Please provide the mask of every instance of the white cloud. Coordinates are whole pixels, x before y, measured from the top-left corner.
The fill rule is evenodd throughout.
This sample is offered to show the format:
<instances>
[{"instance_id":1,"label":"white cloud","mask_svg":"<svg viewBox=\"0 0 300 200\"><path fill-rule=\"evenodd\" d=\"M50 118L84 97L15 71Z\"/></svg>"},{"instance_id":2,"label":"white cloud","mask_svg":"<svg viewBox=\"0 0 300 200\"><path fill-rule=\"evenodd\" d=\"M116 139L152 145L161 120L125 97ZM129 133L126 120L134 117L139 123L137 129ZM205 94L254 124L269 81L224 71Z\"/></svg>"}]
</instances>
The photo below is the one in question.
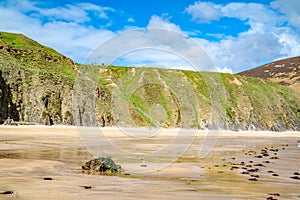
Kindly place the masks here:
<instances>
[{"instance_id":1,"label":"white cloud","mask_svg":"<svg viewBox=\"0 0 300 200\"><path fill-rule=\"evenodd\" d=\"M253 67L257 66L267 60L276 57L280 57L280 50L281 46L277 38L271 34L262 35L258 35L252 34L247 35L243 34L245 35L235 38L230 37L217 42L199 41L202 43L209 55L217 66L220 68L229 68L233 71L239 71L248 67Z\"/></svg>"},{"instance_id":2,"label":"white cloud","mask_svg":"<svg viewBox=\"0 0 300 200\"><path fill-rule=\"evenodd\" d=\"M269 60L300 55L300 33L293 26L300 28L300 8L298 0L289 0L289 4L282 0L276 0L269 5L271 6L253 3L229 3L224 5L207 2L197 2L187 7L184 11L192 15L192 19L199 23L214 21L224 17L238 19L249 25L250 28L234 37L218 33L212 33L208 35L217 39L213 41L197 38L190 40L187 36L197 37L191 33L184 30L178 25L169 21L173 18L160 17L156 15L152 16L146 28L134 31L137 27L129 26L114 32L104 28L97 29L85 23L95 19L106 20L102 23L111 23L109 15L116 12L113 8L105 7L89 3L80 3L53 8L26 0L18 2L11 0L5 2L0 2L0 21L6 23L0 23L0 29L4 31L23 33L39 42L55 49L78 62L84 62L90 52L99 45L113 37L116 41L110 46L106 47L107 52L120 52L121 61L133 65L146 65L167 66L171 68L176 68L198 70L218 70L224 72L237 72L248 68L257 66ZM205 57L206 55L204 51L199 50L199 46L203 46L218 68L213 68ZM128 49L132 48L145 47L142 51L122 52L123 44L126 44ZM126 17L125 21L132 23L135 19ZM195 69L189 63L200 63ZM203 34L207 30L195 30ZM120 34L122 38L116 39ZM287 20L289 26L285 25ZM196 41L198 45L192 42Z\"/></svg>"},{"instance_id":3,"label":"white cloud","mask_svg":"<svg viewBox=\"0 0 300 200\"><path fill-rule=\"evenodd\" d=\"M196 2L192 5L190 5L184 10L191 15L192 15L192 20L194 20L200 23L206 23L215 20L219 20L222 15L222 14L219 8L220 8L220 6L212 3L210 2Z\"/></svg>"},{"instance_id":4,"label":"white cloud","mask_svg":"<svg viewBox=\"0 0 300 200\"><path fill-rule=\"evenodd\" d=\"M278 10L285 15L285 16L287 20L291 25L296 26L300 31L300 1L298 0L276 0L272 2L270 4L273 8Z\"/></svg>"},{"instance_id":5,"label":"white cloud","mask_svg":"<svg viewBox=\"0 0 300 200\"><path fill-rule=\"evenodd\" d=\"M223 17L238 19L242 21L250 26L249 30L239 33L237 37L221 37L219 41L212 42L207 40L196 38L195 40L197 41L203 46L219 69L226 68L230 69L235 72L241 71L251 67L255 67L273 59L277 59L300 55L300 36L291 27L283 25L286 17L290 20L290 24L295 24L292 19L297 19L295 12L296 13L300 12L299 0L291 0L289 3L294 2L291 6L287 1L277 0L271 4L273 8L285 3L289 5L281 6L281 11L293 13L289 15L283 16L271 8L270 6L256 3L229 3L225 5L216 4L205 2L209 7L219 10L214 13L221 13L221 16L216 14L214 18L205 17L205 20L217 20ZM189 8L194 7L194 14L192 19L195 19L197 13L202 13L203 8L195 6L201 4L198 2L188 7ZM197 20L198 24L204 20ZM300 24L300 20L294 20Z\"/></svg>"},{"instance_id":6,"label":"white cloud","mask_svg":"<svg viewBox=\"0 0 300 200\"><path fill-rule=\"evenodd\" d=\"M56 50L73 59L77 62L84 62L90 51L94 49L99 44L113 36L115 34L109 30L101 29L96 29L91 26L82 26L80 22L89 21L88 11L95 11L100 15L98 15L101 19L101 13L106 10L113 11L113 9L90 4L66 5L65 7L55 8L45 8L39 7L35 4L29 1L24 0L22 3L17 5L14 1L9 1L4 4L0 4L0 21L6 23L0 23L0 29L4 31L11 32L22 33L34 39L43 44L56 49ZM27 12L34 12L36 15L27 15ZM41 20L46 17L48 19L46 23Z\"/></svg>"},{"instance_id":7,"label":"white cloud","mask_svg":"<svg viewBox=\"0 0 300 200\"><path fill-rule=\"evenodd\" d=\"M68 21L77 22L77 23L89 21L90 19L88 16L87 12L81 6L67 5L65 7L55 8L36 8L36 9L38 16L41 16L46 17L51 20L64 20Z\"/></svg>"},{"instance_id":8,"label":"white cloud","mask_svg":"<svg viewBox=\"0 0 300 200\"><path fill-rule=\"evenodd\" d=\"M157 28L167 29L170 30L180 32L182 32L180 27L178 25L171 23L168 21L156 15L153 15L150 20L148 24L148 27Z\"/></svg>"},{"instance_id":9,"label":"white cloud","mask_svg":"<svg viewBox=\"0 0 300 200\"><path fill-rule=\"evenodd\" d=\"M182 31L180 27L165 19L154 15L151 18L148 24L147 28L139 29L128 29L128 31L120 32L114 37L102 44L94 51L90 57L91 62L111 64L111 63L115 64L137 66L157 66L176 69L187 69L197 71L215 71L217 70L201 46L193 40L187 37L186 33Z\"/></svg>"},{"instance_id":10,"label":"white cloud","mask_svg":"<svg viewBox=\"0 0 300 200\"><path fill-rule=\"evenodd\" d=\"M128 20L127 21L131 23L135 22L136 21L132 18L128 18Z\"/></svg>"},{"instance_id":11,"label":"white cloud","mask_svg":"<svg viewBox=\"0 0 300 200\"><path fill-rule=\"evenodd\" d=\"M257 3L230 3L220 8L220 9L223 14L223 17L237 18L243 21L249 21L250 25L258 23L263 24L273 25L274 26L283 22L283 20L281 16L280 16L266 5L261 4Z\"/></svg>"}]
</instances>

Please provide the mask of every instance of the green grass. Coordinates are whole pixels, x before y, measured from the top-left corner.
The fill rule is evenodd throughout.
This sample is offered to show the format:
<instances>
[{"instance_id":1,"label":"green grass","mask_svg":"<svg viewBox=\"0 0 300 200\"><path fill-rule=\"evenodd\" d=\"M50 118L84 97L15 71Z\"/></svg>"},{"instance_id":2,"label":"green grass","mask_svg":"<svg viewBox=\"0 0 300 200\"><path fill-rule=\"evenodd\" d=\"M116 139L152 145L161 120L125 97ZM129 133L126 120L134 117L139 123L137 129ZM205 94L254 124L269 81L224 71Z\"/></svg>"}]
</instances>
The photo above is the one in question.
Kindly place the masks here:
<instances>
[{"instance_id":1,"label":"green grass","mask_svg":"<svg viewBox=\"0 0 300 200\"><path fill-rule=\"evenodd\" d=\"M51 79L56 82L62 81L70 85L74 83L77 73L73 68L73 64L71 60L60 54L56 51L48 47L42 45L32 40L21 34L8 33L4 32L0 32L1 40L2 44L11 46L12 49L8 55L10 60L16 60L17 64L21 69L25 70L33 75L33 77L38 77L42 79Z\"/></svg>"},{"instance_id":2,"label":"green grass","mask_svg":"<svg viewBox=\"0 0 300 200\"><path fill-rule=\"evenodd\" d=\"M4 32L0 32L0 39L5 43L12 46L13 48L18 49L23 49L40 50L45 52L50 55L55 56L63 56L53 49L42 45L35 41L27 37L22 34L10 33Z\"/></svg>"}]
</instances>

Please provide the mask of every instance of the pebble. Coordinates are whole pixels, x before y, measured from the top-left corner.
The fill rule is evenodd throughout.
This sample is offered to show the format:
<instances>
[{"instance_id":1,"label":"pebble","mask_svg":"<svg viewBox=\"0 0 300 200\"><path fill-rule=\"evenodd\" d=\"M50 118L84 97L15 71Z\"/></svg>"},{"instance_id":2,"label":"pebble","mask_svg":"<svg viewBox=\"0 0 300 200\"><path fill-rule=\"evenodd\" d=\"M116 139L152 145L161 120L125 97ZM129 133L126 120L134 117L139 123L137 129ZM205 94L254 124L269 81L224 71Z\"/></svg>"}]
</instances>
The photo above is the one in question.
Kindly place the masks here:
<instances>
[{"instance_id":1,"label":"pebble","mask_svg":"<svg viewBox=\"0 0 300 200\"><path fill-rule=\"evenodd\" d=\"M256 172L260 170L257 168L253 168L255 169L249 169L246 171L251 172Z\"/></svg>"},{"instance_id":2,"label":"pebble","mask_svg":"<svg viewBox=\"0 0 300 200\"><path fill-rule=\"evenodd\" d=\"M250 178L247 180L252 181L258 181L257 178Z\"/></svg>"},{"instance_id":3,"label":"pebble","mask_svg":"<svg viewBox=\"0 0 300 200\"><path fill-rule=\"evenodd\" d=\"M53 180L53 178L49 177L45 177L42 179L47 180Z\"/></svg>"},{"instance_id":4,"label":"pebble","mask_svg":"<svg viewBox=\"0 0 300 200\"><path fill-rule=\"evenodd\" d=\"M280 196L280 194L278 193L268 193L268 195L275 196Z\"/></svg>"},{"instance_id":5,"label":"pebble","mask_svg":"<svg viewBox=\"0 0 300 200\"><path fill-rule=\"evenodd\" d=\"M254 166L265 167L264 165L259 163L260 164L254 164Z\"/></svg>"},{"instance_id":6,"label":"pebble","mask_svg":"<svg viewBox=\"0 0 300 200\"><path fill-rule=\"evenodd\" d=\"M275 198L271 197L267 197L267 200L278 200Z\"/></svg>"},{"instance_id":7,"label":"pebble","mask_svg":"<svg viewBox=\"0 0 300 200\"><path fill-rule=\"evenodd\" d=\"M85 189L91 189L93 187L91 186L79 186Z\"/></svg>"},{"instance_id":8,"label":"pebble","mask_svg":"<svg viewBox=\"0 0 300 200\"><path fill-rule=\"evenodd\" d=\"M0 194L6 195L15 193L12 191L5 191Z\"/></svg>"}]
</instances>

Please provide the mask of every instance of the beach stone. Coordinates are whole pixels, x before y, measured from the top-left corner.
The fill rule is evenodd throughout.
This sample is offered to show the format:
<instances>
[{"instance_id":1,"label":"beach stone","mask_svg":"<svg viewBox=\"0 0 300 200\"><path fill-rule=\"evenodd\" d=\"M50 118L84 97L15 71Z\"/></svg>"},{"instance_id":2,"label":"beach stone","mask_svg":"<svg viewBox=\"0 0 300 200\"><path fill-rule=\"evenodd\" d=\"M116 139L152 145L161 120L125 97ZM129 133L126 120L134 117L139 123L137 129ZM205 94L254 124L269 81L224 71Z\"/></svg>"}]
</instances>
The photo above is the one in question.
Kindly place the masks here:
<instances>
[{"instance_id":1,"label":"beach stone","mask_svg":"<svg viewBox=\"0 0 300 200\"><path fill-rule=\"evenodd\" d=\"M10 191L5 191L0 194L4 194L3 195L13 194L15 192L8 190Z\"/></svg>"},{"instance_id":2,"label":"beach stone","mask_svg":"<svg viewBox=\"0 0 300 200\"><path fill-rule=\"evenodd\" d=\"M258 181L257 178L252 178L254 177L247 179L250 181Z\"/></svg>"},{"instance_id":3,"label":"beach stone","mask_svg":"<svg viewBox=\"0 0 300 200\"><path fill-rule=\"evenodd\" d=\"M293 177L289 177L296 180L300 180L300 177L296 176L291 176Z\"/></svg>"},{"instance_id":4,"label":"beach stone","mask_svg":"<svg viewBox=\"0 0 300 200\"><path fill-rule=\"evenodd\" d=\"M53 180L53 178L49 177L45 177L42 179L47 180Z\"/></svg>"},{"instance_id":5,"label":"beach stone","mask_svg":"<svg viewBox=\"0 0 300 200\"><path fill-rule=\"evenodd\" d=\"M121 166L116 164L111 158L104 157L101 157L94 159L87 162L82 166L82 169L87 171L90 172L102 172L117 173L121 171Z\"/></svg>"},{"instance_id":6,"label":"beach stone","mask_svg":"<svg viewBox=\"0 0 300 200\"><path fill-rule=\"evenodd\" d=\"M85 189L92 189L92 186L88 185L90 186L79 186Z\"/></svg>"}]
</instances>

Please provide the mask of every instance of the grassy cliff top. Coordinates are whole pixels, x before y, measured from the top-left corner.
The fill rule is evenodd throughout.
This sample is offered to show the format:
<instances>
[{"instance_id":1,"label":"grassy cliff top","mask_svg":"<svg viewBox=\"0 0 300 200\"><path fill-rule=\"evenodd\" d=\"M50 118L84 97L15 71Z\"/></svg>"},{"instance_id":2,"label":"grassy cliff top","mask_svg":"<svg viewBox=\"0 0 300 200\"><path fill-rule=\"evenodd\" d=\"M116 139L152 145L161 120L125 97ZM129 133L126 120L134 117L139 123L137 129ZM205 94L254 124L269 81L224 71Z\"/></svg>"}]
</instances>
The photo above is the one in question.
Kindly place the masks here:
<instances>
[{"instance_id":1,"label":"grassy cliff top","mask_svg":"<svg viewBox=\"0 0 300 200\"><path fill-rule=\"evenodd\" d=\"M35 41L21 34L10 33L4 32L0 32L0 59L0 63L2 66L2 71L7 71L24 70L35 76L44 77L44 79L51 79L57 82L67 82L72 85L76 77L77 72L77 65L70 59L59 53L53 49L42 45Z\"/></svg>"}]
</instances>

